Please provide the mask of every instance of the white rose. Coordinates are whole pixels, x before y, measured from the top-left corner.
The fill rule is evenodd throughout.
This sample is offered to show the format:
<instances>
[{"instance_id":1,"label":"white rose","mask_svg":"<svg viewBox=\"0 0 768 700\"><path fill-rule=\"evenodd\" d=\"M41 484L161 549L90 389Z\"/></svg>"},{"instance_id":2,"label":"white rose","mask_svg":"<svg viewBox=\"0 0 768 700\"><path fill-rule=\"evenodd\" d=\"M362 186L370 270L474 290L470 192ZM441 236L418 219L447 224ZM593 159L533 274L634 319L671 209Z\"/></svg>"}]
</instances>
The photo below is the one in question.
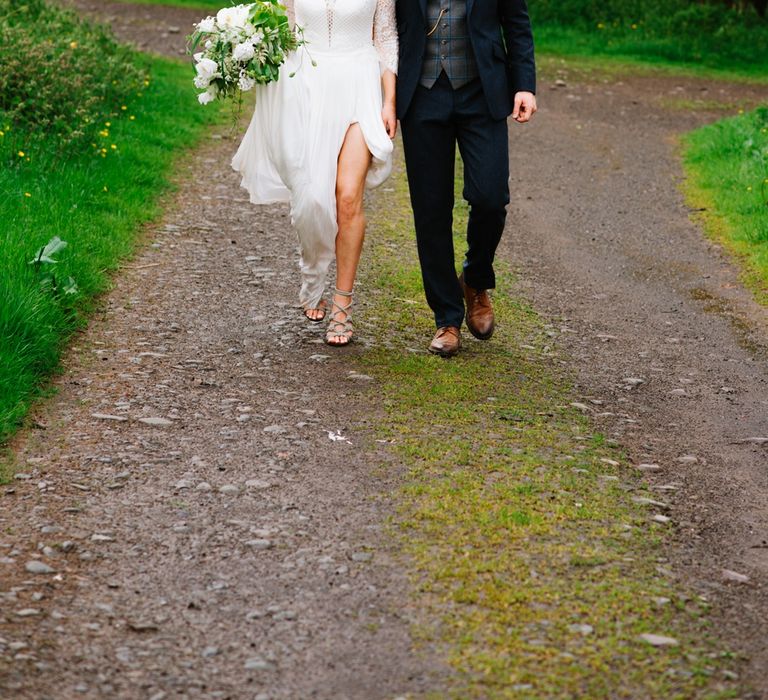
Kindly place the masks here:
<instances>
[{"instance_id":1,"label":"white rose","mask_svg":"<svg viewBox=\"0 0 768 700\"><path fill-rule=\"evenodd\" d=\"M201 105L204 105L213 102L218 92L218 88L214 85L208 87L206 91L198 95L198 100Z\"/></svg>"},{"instance_id":2,"label":"white rose","mask_svg":"<svg viewBox=\"0 0 768 700\"><path fill-rule=\"evenodd\" d=\"M213 17L209 16L199 22L196 26L199 32L210 33L215 31L215 21Z\"/></svg>"},{"instance_id":3,"label":"white rose","mask_svg":"<svg viewBox=\"0 0 768 700\"><path fill-rule=\"evenodd\" d=\"M196 64L195 69L199 78L208 80L208 83L217 74L218 68L218 64L214 61L208 58L203 58Z\"/></svg>"},{"instance_id":4,"label":"white rose","mask_svg":"<svg viewBox=\"0 0 768 700\"><path fill-rule=\"evenodd\" d=\"M210 80L207 78L199 75L194 78L193 82L196 88L201 89L207 88L209 86Z\"/></svg>"},{"instance_id":5,"label":"white rose","mask_svg":"<svg viewBox=\"0 0 768 700\"><path fill-rule=\"evenodd\" d=\"M238 85L241 91L245 92L251 90L255 85L255 80L247 75L244 75L239 78Z\"/></svg>"},{"instance_id":6,"label":"white rose","mask_svg":"<svg viewBox=\"0 0 768 700\"><path fill-rule=\"evenodd\" d=\"M247 22L250 8L248 5L240 5L233 7L227 7L223 8L217 13L216 20L219 26L226 29L241 28L245 27Z\"/></svg>"},{"instance_id":7,"label":"white rose","mask_svg":"<svg viewBox=\"0 0 768 700\"><path fill-rule=\"evenodd\" d=\"M255 54L253 45L249 42L243 42L235 46L233 52L233 57L235 61L242 62L246 62L251 60Z\"/></svg>"}]
</instances>

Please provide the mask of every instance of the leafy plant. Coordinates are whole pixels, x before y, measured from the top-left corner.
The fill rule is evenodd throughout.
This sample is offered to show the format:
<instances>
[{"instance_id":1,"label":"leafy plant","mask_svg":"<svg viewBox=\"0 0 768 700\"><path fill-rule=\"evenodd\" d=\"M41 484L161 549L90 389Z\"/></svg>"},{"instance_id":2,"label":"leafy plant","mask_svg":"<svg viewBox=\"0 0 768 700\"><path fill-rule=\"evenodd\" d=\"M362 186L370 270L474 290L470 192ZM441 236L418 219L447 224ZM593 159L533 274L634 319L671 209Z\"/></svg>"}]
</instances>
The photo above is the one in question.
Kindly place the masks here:
<instances>
[{"instance_id":1,"label":"leafy plant","mask_svg":"<svg viewBox=\"0 0 768 700\"><path fill-rule=\"evenodd\" d=\"M36 255L28 264L33 265L36 271L40 274L42 286L51 290L55 294L76 295L79 290L75 281L70 275L60 285L52 268L52 266L60 262L53 257L67 246L67 242L62 240L58 236L54 236L45 246L41 247Z\"/></svg>"}]
</instances>

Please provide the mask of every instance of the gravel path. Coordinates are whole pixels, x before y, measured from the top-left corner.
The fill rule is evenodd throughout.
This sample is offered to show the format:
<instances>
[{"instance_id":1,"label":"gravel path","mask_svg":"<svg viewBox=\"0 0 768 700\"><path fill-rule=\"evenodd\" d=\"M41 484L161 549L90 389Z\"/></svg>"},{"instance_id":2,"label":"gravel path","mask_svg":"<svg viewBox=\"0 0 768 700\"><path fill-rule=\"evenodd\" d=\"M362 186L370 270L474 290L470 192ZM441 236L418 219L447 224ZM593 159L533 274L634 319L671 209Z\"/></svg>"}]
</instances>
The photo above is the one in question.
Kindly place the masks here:
<instances>
[{"instance_id":1,"label":"gravel path","mask_svg":"<svg viewBox=\"0 0 768 700\"><path fill-rule=\"evenodd\" d=\"M349 361L363 344L336 352L322 343L324 325L310 325L292 305L299 285L296 246L286 207L252 207L228 164L237 144L217 133L177 175L184 186L168 205L168 215L149 230L146 247L119 277L103 308L67 355L57 397L34 415L39 428L20 435L14 447L21 469L13 486L4 488L0 513L0 696L22 699L63 698L392 698L433 686L436 662L413 651L409 631L414 620L406 573L385 527L399 473L365 432L365 416L372 417L376 389L370 378L350 371ZM200 11L164 10L163 22L151 22L153 7L107 6L119 34L171 55L179 51L182 19L198 17Z\"/></svg>"},{"instance_id":2,"label":"gravel path","mask_svg":"<svg viewBox=\"0 0 768 700\"><path fill-rule=\"evenodd\" d=\"M297 281L293 237L284 208L251 208L227 165L236 143L216 137L195 154L179 178L184 183L164 219L148 231L148 245L117 281L101 312L68 354L58 396L35 414L39 429L25 432L14 446L23 469L14 485L2 489L0 552L0 689L14 698L389 698L435 688L439 668L425 651L414 653L408 631L413 620L406 571L384 527L399 473L365 432L365 418L375 419L376 387L343 361L364 345L333 353L321 344L321 328L308 326L284 300L293 299ZM503 254L521 267L520 287L555 324L585 400L605 432L621 440L635 464L657 464L645 469L667 502L676 534L666 575L680 576L713 601L718 634L750 659L747 681L758 689L755 698L768 697L764 620L768 618L768 448L749 439L766 436L768 316L740 286L733 268L690 222L676 187L675 135L722 113L674 111L674 101L707 98L702 104L765 100L765 92L686 79L632 78L608 83L563 75L568 86L543 90L537 123L513 133L513 163L520 164ZM143 48L178 56L197 10L103 4L78 0ZM746 584L724 579L724 568L750 577ZM339 431L353 443L329 440L328 431ZM190 176L205 171L205 186Z\"/></svg>"},{"instance_id":3,"label":"gravel path","mask_svg":"<svg viewBox=\"0 0 768 700\"><path fill-rule=\"evenodd\" d=\"M503 251L520 269L520 291L534 300L541 313L556 319L561 344L578 375L578 389L605 433L620 440L636 464L658 464L659 470L646 470L664 501L671 501L675 541L670 553L672 574L687 581L715 604L715 633L749 658L748 679L758 690L755 697L768 698L768 646L764 629L768 614L768 436L768 310L757 305L740 283L734 265L692 224L677 187L682 175L676 151L677 134L736 111L734 104L751 105L768 100L768 89L675 78L626 78L608 83L593 79L573 81L565 74L566 87L543 87L542 108L530 130L516 131L512 160L524 166L514 180L514 213ZM698 103L707 109L722 102L721 110L680 111L669 106ZM748 584L740 583L723 570L749 576Z\"/></svg>"}]
</instances>

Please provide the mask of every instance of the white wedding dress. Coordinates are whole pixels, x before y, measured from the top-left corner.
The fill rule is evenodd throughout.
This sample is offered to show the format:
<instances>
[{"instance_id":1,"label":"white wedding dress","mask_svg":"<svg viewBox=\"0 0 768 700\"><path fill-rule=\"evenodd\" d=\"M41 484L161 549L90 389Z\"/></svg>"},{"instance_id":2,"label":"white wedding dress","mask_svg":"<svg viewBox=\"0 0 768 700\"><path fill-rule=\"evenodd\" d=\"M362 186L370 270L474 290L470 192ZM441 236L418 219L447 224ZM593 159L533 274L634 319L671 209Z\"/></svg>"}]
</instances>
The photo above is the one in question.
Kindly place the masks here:
<instances>
[{"instance_id":1,"label":"white wedding dress","mask_svg":"<svg viewBox=\"0 0 768 700\"><path fill-rule=\"evenodd\" d=\"M385 69L397 73L398 50L394 0L283 0L292 23L302 28L307 45L290 54L281 68L278 82L256 87L255 112L232 163L233 168L242 174L242 186L249 191L251 202L258 204L290 202L292 222L298 234L300 244L302 281L299 303L316 308L323 294L328 267L335 257L335 239L337 232L335 187L338 157L349 125L358 123L373 158L365 181L368 188L381 184L390 174L393 145L383 125L381 75Z\"/></svg>"}]
</instances>

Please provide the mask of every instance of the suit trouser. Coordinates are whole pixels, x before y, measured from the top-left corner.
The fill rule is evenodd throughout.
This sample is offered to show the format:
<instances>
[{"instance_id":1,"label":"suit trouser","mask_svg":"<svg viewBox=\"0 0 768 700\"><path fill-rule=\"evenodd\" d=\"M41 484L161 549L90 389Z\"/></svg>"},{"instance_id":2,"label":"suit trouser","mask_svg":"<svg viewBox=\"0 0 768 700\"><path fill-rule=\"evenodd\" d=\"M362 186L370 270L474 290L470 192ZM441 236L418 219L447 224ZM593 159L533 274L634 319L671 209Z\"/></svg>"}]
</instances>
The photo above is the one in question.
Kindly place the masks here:
<instances>
[{"instance_id":1,"label":"suit trouser","mask_svg":"<svg viewBox=\"0 0 768 700\"><path fill-rule=\"evenodd\" d=\"M479 79L454 90L444 72L431 89L418 85L408 110L401 120L401 129L423 281L428 304L434 313L437 326L461 326L464 316L464 298L456 275L453 240L453 224L455 149L458 144L464 167L464 183L463 196L470 206L467 234L467 251L463 266L466 284L477 289L495 288L494 256L504 228L509 192L508 136L506 119L499 120L491 118Z\"/></svg>"}]
</instances>

